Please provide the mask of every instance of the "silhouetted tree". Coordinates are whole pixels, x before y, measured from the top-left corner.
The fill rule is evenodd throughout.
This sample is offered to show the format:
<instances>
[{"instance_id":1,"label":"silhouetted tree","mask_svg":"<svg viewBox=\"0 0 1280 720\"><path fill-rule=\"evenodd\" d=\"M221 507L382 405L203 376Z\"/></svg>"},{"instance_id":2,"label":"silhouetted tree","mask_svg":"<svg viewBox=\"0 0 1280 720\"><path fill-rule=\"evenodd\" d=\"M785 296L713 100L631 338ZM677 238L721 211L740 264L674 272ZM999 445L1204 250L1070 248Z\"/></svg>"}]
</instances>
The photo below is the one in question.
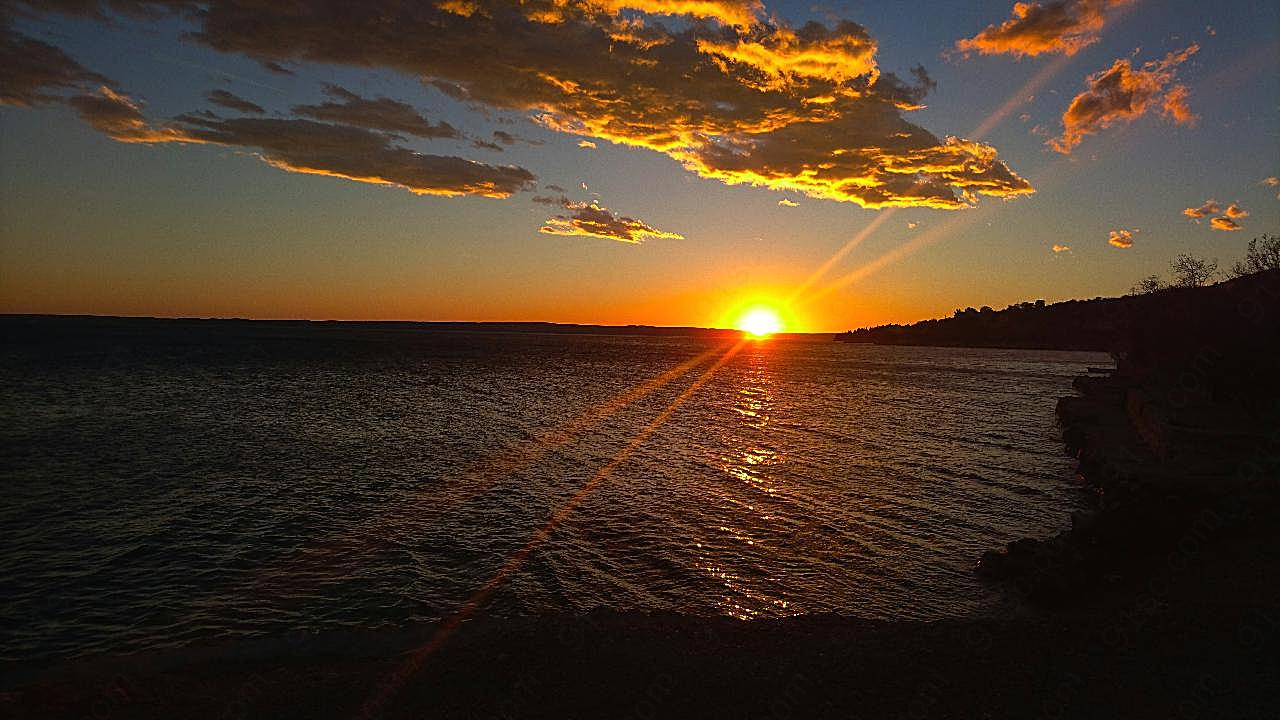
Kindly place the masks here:
<instances>
[{"instance_id":1,"label":"silhouetted tree","mask_svg":"<svg viewBox=\"0 0 1280 720\"><path fill-rule=\"evenodd\" d=\"M1207 284L1217 272L1218 264L1216 259L1208 260L1195 257L1189 254L1182 253L1170 264L1173 272L1173 285L1177 287L1199 287Z\"/></svg>"},{"instance_id":2,"label":"silhouetted tree","mask_svg":"<svg viewBox=\"0 0 1280 720\"><path fill-rule=\"evenodd\" d=\"M1151 275L1139 281L1131 288L1130 295L1136 295L1147 294L1155 292L1165 288L1166 284L1156 275Z\"/></svg>"},{"instance_id":3,"label":"silhouetted tree","mask_svg":"<svg viewBox=\"0 0 1280 720\"><path fill-rule=\"evenodd\" d=\"M1269 236L1265 234L1250 241L1244 260L1236 262L1228 272L1231 277L1238 277L1268 270L1280 269L1280 236L1273 235Z\"/></svg>"}]
</instances>

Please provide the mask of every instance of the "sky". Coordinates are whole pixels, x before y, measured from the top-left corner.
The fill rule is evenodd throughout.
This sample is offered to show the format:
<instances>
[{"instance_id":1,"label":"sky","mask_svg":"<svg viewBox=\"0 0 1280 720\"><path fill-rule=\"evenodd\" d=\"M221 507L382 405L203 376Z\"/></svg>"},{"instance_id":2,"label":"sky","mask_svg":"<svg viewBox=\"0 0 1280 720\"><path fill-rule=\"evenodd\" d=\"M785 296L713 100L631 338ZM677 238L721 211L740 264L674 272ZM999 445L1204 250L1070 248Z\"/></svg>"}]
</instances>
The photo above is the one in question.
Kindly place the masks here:
<instances>
[{"instance_id":1,"label":"sky","mask_svg":"<svg viewBox=\"0 0 1280 720\"><path fill-rule=\"evenodd\" d=\"M282 3L266 0L56 0L37 3L0 1L0 312L205 317L555 322L726 327L753 305L773 306L791 331L824 332L950 315L955 308L1123 294L1183 252L1234 263L1251 238L1280 231L1280 3L1134 0L789 2L777 0L449 0Z\"/></svg>"}]
</instances>

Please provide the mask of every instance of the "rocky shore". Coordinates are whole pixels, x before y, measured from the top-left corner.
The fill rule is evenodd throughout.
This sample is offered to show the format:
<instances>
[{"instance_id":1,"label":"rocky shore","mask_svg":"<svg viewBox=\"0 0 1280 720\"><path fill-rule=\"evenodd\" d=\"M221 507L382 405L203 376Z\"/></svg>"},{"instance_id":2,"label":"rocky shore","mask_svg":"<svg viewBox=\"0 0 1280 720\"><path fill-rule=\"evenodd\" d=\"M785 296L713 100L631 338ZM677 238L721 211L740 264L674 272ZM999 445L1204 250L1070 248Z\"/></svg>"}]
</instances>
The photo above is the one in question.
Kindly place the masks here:
<instances>
[{"instance_id":1,"label":"rocky shore","mask_svg":"<svg viewBox=\"0 0 1280 720\"><path fill-rule=\"evenodd\" d=\"M1037 604L1056 605L1113 600L1155 586L1187 598L1231 597L1246 601L1266 596L1280 580L1277 558L1280 536L1275 520L1280 514L1280 393L1273 363L1280 340L1280 273L1271 271L1211 287L1171 293L1164 304L1148 304L1142 313L1117 319L1127 329L1114 345L1115 369L1093 370L1074 381L1075 395L1058 399L1057 414L1067 452L1079 459L1077 479L1096 496L1096 509L1074 514L1070 528L1049 539L1023 539L982 555L977 572Z\"/></svg>"}]
</instances>

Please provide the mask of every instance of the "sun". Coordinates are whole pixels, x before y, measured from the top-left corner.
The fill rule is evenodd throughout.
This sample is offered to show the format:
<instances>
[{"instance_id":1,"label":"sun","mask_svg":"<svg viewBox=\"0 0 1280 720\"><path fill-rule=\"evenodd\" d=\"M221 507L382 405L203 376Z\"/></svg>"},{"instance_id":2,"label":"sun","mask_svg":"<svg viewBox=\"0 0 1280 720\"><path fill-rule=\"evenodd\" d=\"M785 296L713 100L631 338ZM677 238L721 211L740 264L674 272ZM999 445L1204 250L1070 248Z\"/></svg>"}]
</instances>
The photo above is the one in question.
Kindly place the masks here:
<instances>
[{"instance_id":1,"label":"sun","mask_svg":"<svg viewBox=\"0 0 1280 720\"><path fill-rule=\"evenodd\" d=\"M763 338L783 330L783 324L779 314L771 308L765 307L753 307L744 312L737 321L736 327L748 335L755 338Z\"/></svg>"}]
</instances>

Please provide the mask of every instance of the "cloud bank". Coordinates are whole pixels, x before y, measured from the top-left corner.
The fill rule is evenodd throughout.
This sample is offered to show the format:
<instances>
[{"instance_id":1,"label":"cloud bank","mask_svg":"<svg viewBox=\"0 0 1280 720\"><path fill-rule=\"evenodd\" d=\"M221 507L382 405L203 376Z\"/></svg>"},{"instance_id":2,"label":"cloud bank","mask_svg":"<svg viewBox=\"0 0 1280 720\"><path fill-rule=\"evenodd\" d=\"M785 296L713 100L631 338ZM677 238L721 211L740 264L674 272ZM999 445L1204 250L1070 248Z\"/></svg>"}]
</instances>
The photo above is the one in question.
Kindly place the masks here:
<instances>
[{"instance_id":1,"label":"cloud bank","mask_svg":"<svg viewBox=\"0 0 1280 720\"><path fill-rule=\"evenodd\" d=\"M55 10L105 15L123 8L138 14L172 12L184 15L194 25L190 37L213 48L281 68L309 61L405 73L470 105L525 113L552 130L665 153L693 173L729 184L756 185L874 208L897 207L967 208L984 196L1008 198L1033 192L1032 186L1000 160L993 146L956 137L939 137L907 120L934 84L920 68L907 81L877 66L877 43L863 27L850 21L791 27L753 0L527 0L518 4L499 0L442 0L414 3L386 0L281 3L270 0L209 0L205 2L116 0L104 5L86 0L56 5ZM331 102L294 107L296 115L350 127L430 138L452 137L447 126L428 123L414 110L387 98L371 100L335 93ZM683 16L669 27L661 18L670 14Z\"/></svg>"}]
</instances>

